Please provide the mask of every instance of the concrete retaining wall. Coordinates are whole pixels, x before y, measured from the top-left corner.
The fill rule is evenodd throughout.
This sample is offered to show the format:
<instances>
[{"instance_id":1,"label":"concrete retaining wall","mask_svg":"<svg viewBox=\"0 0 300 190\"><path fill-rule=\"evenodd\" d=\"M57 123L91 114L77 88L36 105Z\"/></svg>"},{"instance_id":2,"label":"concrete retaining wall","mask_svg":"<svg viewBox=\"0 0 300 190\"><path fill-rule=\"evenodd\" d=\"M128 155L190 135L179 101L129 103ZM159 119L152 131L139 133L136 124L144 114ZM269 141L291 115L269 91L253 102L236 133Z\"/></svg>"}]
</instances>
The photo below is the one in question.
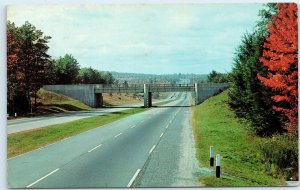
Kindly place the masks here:
<instances>
[{"instance_id":1,"label":"concrete retaining wall","mask_svg":"<svg viewBox=\"0 0 300 190\"><path fill-rule=\"evenodd\" d=\"M197 85L197 97L196 104L200 104L201 103L210 97L225 89L229 87L229 84L227 83L202 83Z\"/></svg>"},{"instance_id":2,"label":"concrete retaining wall","mask_svg":"<svg viewBox=\"0 0 300 190\"><path fill-rule=\"evenodd\" d=\"M89 106L94 107L96 106L95 96L94 89L94 85L90 84L92 85L86 84L80 85L76 84L78 85L45 85L42 87L46 90L51 91L56 93L65 95L80 101Z\"/></svg>"}]
</instances>

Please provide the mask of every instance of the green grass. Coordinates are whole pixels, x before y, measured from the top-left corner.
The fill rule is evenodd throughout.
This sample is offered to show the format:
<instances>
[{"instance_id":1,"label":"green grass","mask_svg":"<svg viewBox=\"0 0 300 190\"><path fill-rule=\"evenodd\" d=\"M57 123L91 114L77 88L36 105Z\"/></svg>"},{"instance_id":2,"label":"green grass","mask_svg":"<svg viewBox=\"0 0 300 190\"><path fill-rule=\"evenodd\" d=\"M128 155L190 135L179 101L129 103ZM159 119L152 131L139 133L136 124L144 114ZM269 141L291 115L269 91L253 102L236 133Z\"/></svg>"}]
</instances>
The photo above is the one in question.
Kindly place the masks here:
<instances>
[{"instance_id":1,"label":"green grass","mask_svg":"<svg viewBox=\"0 0 300 190\"><path fill-rule=\"evenodd\" d=\"M64 95L44 90L45 89L40 89L38 92L38 102L39 102L43 105L41 109L46 110L50 112L59 112L74 111L85 110L89 110L92 108L79 101Z\"/></svg>"},{"instance_id":2,"label":"green grass","mask_svg":"<svg viewBox=\"0 0 300 190\"><path fill-rule=\"evenodd\" d=\"M252 135L247 131L247 122L236 118L233 112L229 108L227 104L228 98L228 90L207 100L203 103L193 108L193 126L195 137L197 153L197 157L200 163L200 166L209 168L209 147L214 146L215 150L215 154L221 154L221 167L222 173L221 178L218 179L212 176L200 177L200 180L205 184L209 186L275 186L283 184L283 179L276 179L266 174L264 166L261 161L261 156L258 150L258 146L262 139Z\"/></svg>"},{"instance_id":3,"label":"green grass","mask_svg":"<svg viewBox=\"0 0 300 190\"><path fill-rule=\"evenodd\" d=\"M44 146L63 139L83 132L112 122L121 119L130 115L138 113L147 110L142 108L132 108L134 109L123 110L125 111L116 112L104 115L87 118L65 123L51 126L18 133L10 134L8 135L7 144L8 149L7 154L8 158L10 158L21 154Z\"/></svg>"}]
</instances>

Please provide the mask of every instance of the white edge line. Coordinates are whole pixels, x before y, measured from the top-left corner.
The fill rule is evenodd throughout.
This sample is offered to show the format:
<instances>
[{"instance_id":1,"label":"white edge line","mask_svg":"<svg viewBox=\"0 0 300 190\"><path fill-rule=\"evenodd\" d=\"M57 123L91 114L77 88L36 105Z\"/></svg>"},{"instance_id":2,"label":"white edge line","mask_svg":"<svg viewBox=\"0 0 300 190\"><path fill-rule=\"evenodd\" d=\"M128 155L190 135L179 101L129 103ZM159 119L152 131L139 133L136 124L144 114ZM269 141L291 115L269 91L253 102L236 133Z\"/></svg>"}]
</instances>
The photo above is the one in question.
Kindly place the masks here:
<instances>
[{"instance_id":1,"label":"white edge line","mask_svg":"<svg viewBox=\"0 0 300 190\"><path fill-rule=\"evenodd\" d=\"M101 146L103 145L101 144L88 151L89 152L91 152Z\"/></svg>"},{"instance_id":2,"label":"white edge line","mask_svg":"<svg viewBox=\"0 0 300 190\"><path fill-rule=\"evenodd\" d=\"M151 154L154 149L155 149L156 145L152 145L154 146L150 149L149 154Z\"/></svg>"},{"instance_id":3,"label":"white edge line","mask_svg":"<svg viewBox=\"0 0 300 190\"><path fill-rule=\"evenodd\" d=\"M121 135L123 133L120 133L116 135L113 137L115 138Z\"/></svg>"},{"instance_id":4,"label":"white edge line","mask_svg":"<svg viewBox=\"0 0 300 190\"><path fill-rule=\"evenodd\" d=\"M160 139L164 134L163 132L160 136Z\"/></svg>"},{"instance_id":5,"label":"white edge line","mask_svg":"<svg viewBox=\"0 0 300 190\"><path fill-rule=\"evenodd\" d=\"M137 170L134 175L129 182L127 186L128 187L130 187L133 183L136 178L141 170L142 169L137 169Z\"/></svg>"},{"instance_id":6,"label":"white edge line","mask_svg":"<svg viewBox=\"0 0 300 190\"><path fill-rule=\"evenodd\" d=\"M54 173L58 171L60 169L58 168L48 174L39 179L27 186L25 187L28 188L32 186L42 180Z\"/></svg>"}]
</instances>

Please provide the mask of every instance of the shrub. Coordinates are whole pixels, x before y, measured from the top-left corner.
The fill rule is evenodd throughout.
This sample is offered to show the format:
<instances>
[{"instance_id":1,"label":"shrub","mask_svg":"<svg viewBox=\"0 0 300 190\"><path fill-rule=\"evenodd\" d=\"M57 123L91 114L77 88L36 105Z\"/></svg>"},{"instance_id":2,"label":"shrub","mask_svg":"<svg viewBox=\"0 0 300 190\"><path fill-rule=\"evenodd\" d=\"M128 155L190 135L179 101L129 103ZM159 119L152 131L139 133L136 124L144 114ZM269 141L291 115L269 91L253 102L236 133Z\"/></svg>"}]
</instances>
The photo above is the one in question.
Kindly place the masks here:
<instances>
[{"instance_id":1,"label":"shrub","mask_svg":"<svg viewBox=\"0 0 300 190\"><path fill-rule=\"evenodd\" d=\"M284 177L288 179L292 178L294 180L298 180L298 138L293 136L285 135L278 135L271 138L265 138L260 142L259 147L260 152L262 157L261 158L262 162L265 164L265 168L268 174L275 176L280 176Z\"/></svg>"}]
</instances>

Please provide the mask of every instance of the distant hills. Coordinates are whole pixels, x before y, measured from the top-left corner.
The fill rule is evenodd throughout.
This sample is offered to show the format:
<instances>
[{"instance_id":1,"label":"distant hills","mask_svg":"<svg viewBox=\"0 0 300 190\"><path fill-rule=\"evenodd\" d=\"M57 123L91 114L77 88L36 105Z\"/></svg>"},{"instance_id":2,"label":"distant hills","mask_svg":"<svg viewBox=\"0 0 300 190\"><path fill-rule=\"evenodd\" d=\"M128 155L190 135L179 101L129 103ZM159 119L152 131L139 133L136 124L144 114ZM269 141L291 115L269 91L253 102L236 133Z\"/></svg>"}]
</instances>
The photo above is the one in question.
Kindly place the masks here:
<instances>
[{"instance_id":1,"label":"distant hills","mask_svg":"<svg viewBox=\"0 0 300 190\"><path fill-rule=\"evenodd\" d=\"M117 79L120 84L125 82L125 81L129 83L167 83L173 84L180 83L192 83L199 82L197 83L203 82L207 80L207 74L184 74L180 73L168 74L163 74L159 75L153 74L131 73L124 73L120 72L110 71L115 79Z\"/></svg>"}]
</instances>

